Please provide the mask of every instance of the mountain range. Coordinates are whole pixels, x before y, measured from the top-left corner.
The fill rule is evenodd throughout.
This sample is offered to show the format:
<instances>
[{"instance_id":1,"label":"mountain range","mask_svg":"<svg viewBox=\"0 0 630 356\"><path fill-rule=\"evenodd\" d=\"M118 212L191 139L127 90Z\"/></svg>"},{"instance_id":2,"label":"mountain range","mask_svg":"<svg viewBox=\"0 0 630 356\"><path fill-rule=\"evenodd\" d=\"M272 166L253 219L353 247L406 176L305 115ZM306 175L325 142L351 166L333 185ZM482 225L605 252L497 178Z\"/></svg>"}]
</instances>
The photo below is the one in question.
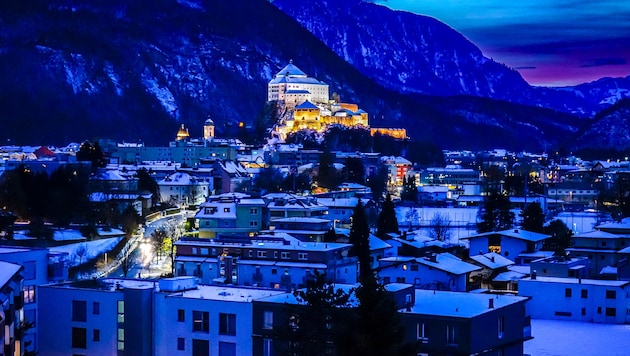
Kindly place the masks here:
<instances>
[{"instance_id":1,"label":"mountain range","mask_svg":"<svg viewBox=\"0 0 630 356\"><path fill-rule=\"evenodd\" d=\"M371 125L405 127L413 139L431 141L445 148L477 148L548 149L563 145L574 145L578 136L587 134L594 114L628 94L630 78L606 79L570 88L539 88L528 85L516 71L483 56L480 50L457 32L435 19L396 11L357 0L299 1L277 0L272 3L264 0L162 0L129 2L121 0L28 0L0 2L0 121L3 126L0 141L21 144L60 144L85 139L104 138L162 144L172 140L181 122L190 127L192 136L201 136L201 125L208 116L215 121L219 134L232 135L239 122L255 125L265 112L266 82L291 59L306 73L325 82L347 102L354 102L370 113Z\"/></svg>"}]
</instances>

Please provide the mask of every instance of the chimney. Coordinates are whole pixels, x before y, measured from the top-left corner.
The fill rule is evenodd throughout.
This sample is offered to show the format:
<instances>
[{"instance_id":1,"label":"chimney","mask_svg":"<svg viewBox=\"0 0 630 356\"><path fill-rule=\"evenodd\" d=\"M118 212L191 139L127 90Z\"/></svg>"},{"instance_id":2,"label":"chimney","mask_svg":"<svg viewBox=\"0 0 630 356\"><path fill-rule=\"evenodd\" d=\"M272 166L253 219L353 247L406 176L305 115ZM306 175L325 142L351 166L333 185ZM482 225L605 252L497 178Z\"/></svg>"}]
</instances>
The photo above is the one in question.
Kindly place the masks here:
<instances>
[{"instance_id":1,"label":"chimney","mask_svg":"<svg viewBox=\"0 0 630 356\"><path fill-rule=\"evenodd\" d=\"M519 233L519 230L517 229L514 230L515 233Z\"/></svg>"},{"instance_id":2,"label":"chimney","mask_svg":"<svg viewBox=\"0 0 630 356\"><path fill-rule=\"evenodd\" d=\"M531 274L531 278L532 280L536 280L536 270L532 270Z\"/></svg>"},{"instance_id":3,"label":"chimney","mask_svg":"<svg viewBox=\"0 0 630 356\"><path fill-rule=\"evenodd\" d=\"M495 257L493 256L491 256L491 262L495 263L493 262L495 262Z\"/></svg>"},{"instance_id":4,"label":"chimney","mask_svg":"<svg viewBox=\"0 0 630 356\"><path fill-rule=\"evenodd\" d=\"M494 299L490 298L489 301L488 307L489 309L493 309L494 307Z\"/></svg>"}]
</instances>

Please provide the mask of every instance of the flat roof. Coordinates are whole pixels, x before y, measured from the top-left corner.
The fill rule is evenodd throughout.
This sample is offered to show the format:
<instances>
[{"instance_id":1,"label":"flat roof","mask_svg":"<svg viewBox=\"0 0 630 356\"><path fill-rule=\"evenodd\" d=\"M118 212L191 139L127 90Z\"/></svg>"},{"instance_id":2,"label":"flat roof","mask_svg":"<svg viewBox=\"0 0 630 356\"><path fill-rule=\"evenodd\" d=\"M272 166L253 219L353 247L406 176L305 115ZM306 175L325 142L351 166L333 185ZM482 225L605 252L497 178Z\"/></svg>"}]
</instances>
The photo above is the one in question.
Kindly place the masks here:
<instances>
[{"instance_id":1,"label":"flat roof","mask_svg":"<svg viewBox=\"0 0 630 356\"><path fill-rule=\"evenodd\" d=\"M522 279L522 281L530 282L553 283L572 284L593 285L600 286L621 287L630 284L630 281L605 280L585 279L572 278L552 277L545 277L539 276L534 279L530 277Z\"/></svg>"},{"instance_id":2,"label":"flat roof","mask_svg":"<svg viewBox=\"0 0 630 356\"><path fill-rule=\"evenodd\" d=\"M426 290L415 289L415 305L411 307L410 313L403 309L399 312L406 314L416 314L453 317L470 318L514 304L528 300L530 298L508 295L482 294L475 293ZM493 308L489 308L489 299L493 299Z\"/></svg>"},{"instance_id":3,"label":"flat roof","mask_svg":"<svg viewBox=\"0 0 630 356\"><path fill-rule=\"evenodd\" d=\"M197 289L187 290L178 295L185 298L214 300L219 301L246 302L250 302L254 300L286 293L286 291L281 290L254 288L223 286L199 285Z\"/></svg>"}]
</instances>

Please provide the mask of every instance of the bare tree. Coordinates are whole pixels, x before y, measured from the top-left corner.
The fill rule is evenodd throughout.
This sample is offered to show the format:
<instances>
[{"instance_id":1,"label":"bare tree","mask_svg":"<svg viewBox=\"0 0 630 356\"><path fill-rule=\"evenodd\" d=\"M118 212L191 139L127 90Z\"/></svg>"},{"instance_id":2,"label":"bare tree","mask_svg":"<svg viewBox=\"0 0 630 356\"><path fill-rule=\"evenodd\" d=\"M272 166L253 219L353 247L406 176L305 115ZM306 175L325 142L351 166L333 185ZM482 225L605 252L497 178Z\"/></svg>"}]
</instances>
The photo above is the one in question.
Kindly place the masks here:
<instances>
[{"instance_id":1,"label":"bare tree","mask_svg":"<svg viewBox=\"0 0 630 356\"><path fill-rule=\"evenodd\" d=\"M131 259L131 255L127 255L120 259L120 265L123 273L123 277L126 278L131 268L132 263Z\"/></svg>"},{"instance_id":2,"label":"bare tree","mask_svg":"<svg viewBox=\"0 0 630 356\"><path fill-rule=\"evenodd\" d=\"M407 221L409 225L409 230L411 231L413 224L418 221L419 216L418 212L416 208L409 208L405 214L405 218Z\"/></svg>"},{"instance_id":3,"label":"bare tree","mask_svg":"<svg viewBox=\"0 0 630 356\"><path fill-rule=\"evenodd\" d=\"M452 232L450 228L451 221L446 214L435 213L431 220L431 228L429 232L431 238L441 241L445 241L450 239Z\"/></svg>"},{"instance_id":4,"label":"bare tree","mask_svg":"<svg viewBox=\"0 0 630 356\"><path fill-rule=\"evenodd\" d=\"M74 254L79 260L79 265L83 264L84 261L83 261L86 256L87 258L88 250L87 246L83 243L82 245L81 243L75 251Z\"/></svg>"}]
</instances>

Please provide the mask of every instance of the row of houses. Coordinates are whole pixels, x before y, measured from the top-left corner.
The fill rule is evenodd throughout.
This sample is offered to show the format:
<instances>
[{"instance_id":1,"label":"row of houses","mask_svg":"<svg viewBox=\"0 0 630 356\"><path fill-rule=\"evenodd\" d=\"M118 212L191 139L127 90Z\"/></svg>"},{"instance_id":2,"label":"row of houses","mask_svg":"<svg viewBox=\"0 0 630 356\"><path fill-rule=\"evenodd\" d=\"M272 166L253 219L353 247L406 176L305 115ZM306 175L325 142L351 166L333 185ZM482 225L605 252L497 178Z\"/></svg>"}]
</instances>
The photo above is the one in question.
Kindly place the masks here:
<instances>
[{"instance_id":1,"label":"row of houses","mask_svg":"<svg viewBox=\"0 0 630 356\"><path fill-rule=\"evenodd\" d=\"M305 307L293 294L280 290L235 286L212 286L198 284L196 277L180 277L155 281L116 279L102 279L41 286L41 298L56 303L41 303L38 321L42 328L39 346L40 353L49 355L68 354L200 355L281 355L289 351L291 344L289 336L278 331L284 330L295 308ZM523 343L531 337L530 321L525 308L527 298L515 296L500 296L466 293L416 290L410 285L398 284L389 286L388 290L399 303L400 314L405 330L405 341L415 345L419 354L468 354L519 355L523 353ZM335 288L350 291L355 285L336 284Z\"/></svg>"}]
</instances>

